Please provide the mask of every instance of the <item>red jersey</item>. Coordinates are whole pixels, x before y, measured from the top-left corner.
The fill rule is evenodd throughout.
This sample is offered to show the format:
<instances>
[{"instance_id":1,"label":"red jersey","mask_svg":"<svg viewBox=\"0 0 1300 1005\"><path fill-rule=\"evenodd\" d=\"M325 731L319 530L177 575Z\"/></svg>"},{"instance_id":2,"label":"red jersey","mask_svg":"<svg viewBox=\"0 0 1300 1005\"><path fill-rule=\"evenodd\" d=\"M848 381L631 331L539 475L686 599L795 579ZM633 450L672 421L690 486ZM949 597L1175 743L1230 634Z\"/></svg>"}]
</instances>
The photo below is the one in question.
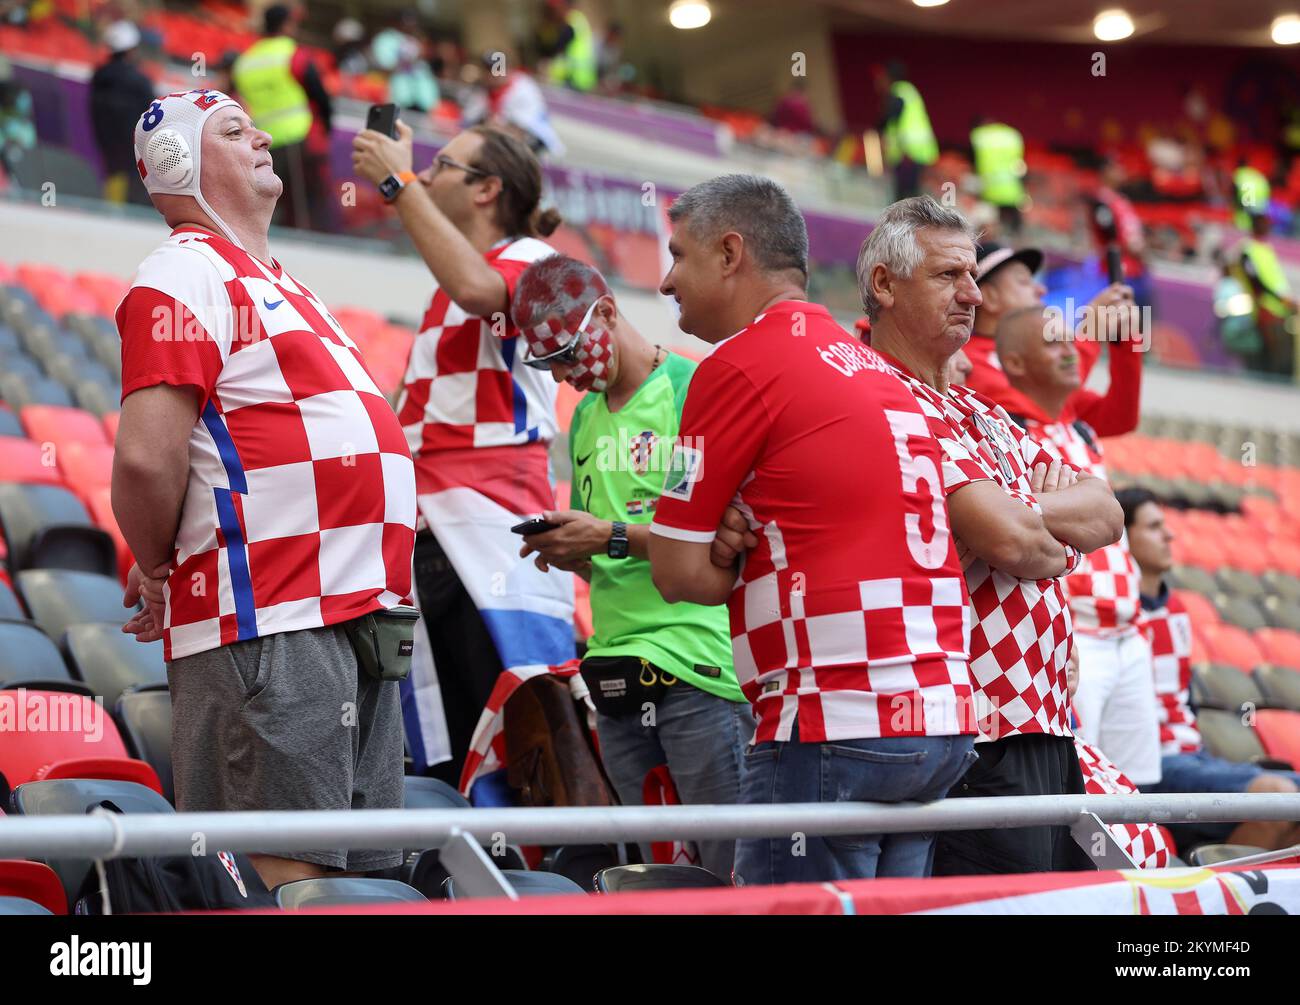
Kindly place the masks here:
<instances>
[{"instance_id":1,"label":"red jersey","mask_svg":"<svg viewBox=\"0 0 1300 1005\"><path fill-rule=\"evenodd\" d=\"M1198 752L1202 747L1202 740L1190 702L1192 631L1190 618L1180 599L1169 592L1166 586L1159 598L1143 597L1140 627L1152 647L1160 742L1162 756Z\"/></svg>"},{"instance_id":2,"label":"red jersey","mask_svg":"<svg viewBox=\"0 0 1300 1005\"><path fill-rule=\"evenodd\" d=\"M721 342L695 372L684 407L679 438L651 532L679 540L709 543L728 504L743 511L760 543L747 554L729 602L735 667L742 689L757 709L756 742L795 739L809 743L852 738L971 734L967 599L943 501L939 450L915 401L879 355L840 328L824 307L800 301L777 303L734 337Z\"/></svg>"}]
</instances>

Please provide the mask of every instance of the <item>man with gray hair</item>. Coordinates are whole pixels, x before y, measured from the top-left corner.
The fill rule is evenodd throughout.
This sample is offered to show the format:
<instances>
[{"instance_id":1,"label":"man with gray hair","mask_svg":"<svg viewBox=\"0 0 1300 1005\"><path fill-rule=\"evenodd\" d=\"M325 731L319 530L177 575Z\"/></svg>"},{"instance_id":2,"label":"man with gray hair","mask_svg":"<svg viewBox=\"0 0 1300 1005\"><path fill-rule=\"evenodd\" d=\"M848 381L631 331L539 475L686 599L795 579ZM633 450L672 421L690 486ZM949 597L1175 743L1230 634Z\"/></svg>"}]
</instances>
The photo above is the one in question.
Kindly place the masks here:
<instances>
[{"instance_id":1,"label":"man with gray hair","mask_svg":"<svg viewBox=\"0 0 1300 1005\"><path fill-rule=\"evenodd\" d=\"M681 418L680 434L647 544L654 584L668 602L728 603L736 676L759 722L741 777L740 803L851 801L927 801L941 798L974 759L965 605L958 554L946 518L938 475L941 454L917 402L877 354L836 325L826 308L807 302L807 235L801 214L780 185L763 178L732 174L696 186L673 203L672 266L660 289L679 301L681 328L718 345L693 375ZM929 874L934 844L931 834L865 834L830 838L740 840L736 846L736 884L797 882ZM742 521L743 563L713 561L717 525L733 501Z\"/></svg>"},{"instance_id":2,"label":"man with gray hair","mask_svg":"<svg viewBox=\"0 0 1300 1005\"><path fill-rule=\"evenodd\" d=\"M981 716L979 758L950 796L1079 793L1085 791L1069 727L1066 676L1072 648L1072 628L1061 577L1075 569L1084 554L1114 542L1122 532L1122 513L1104 481L1056 460L1022 431L1001 408L968 388L949 385L947 364L969 339L981 295L977 282L974 234L965 218L925 195L897 202L885 210L860 251L857 272L865 310L872 323L872 345L913 392L943 450L943 489L953 532L959 542L971 607L971 671ZM1064 826L944 832L936 849L935 874L1024 872L1089 867Z\"/></svg>"}]
</instances>

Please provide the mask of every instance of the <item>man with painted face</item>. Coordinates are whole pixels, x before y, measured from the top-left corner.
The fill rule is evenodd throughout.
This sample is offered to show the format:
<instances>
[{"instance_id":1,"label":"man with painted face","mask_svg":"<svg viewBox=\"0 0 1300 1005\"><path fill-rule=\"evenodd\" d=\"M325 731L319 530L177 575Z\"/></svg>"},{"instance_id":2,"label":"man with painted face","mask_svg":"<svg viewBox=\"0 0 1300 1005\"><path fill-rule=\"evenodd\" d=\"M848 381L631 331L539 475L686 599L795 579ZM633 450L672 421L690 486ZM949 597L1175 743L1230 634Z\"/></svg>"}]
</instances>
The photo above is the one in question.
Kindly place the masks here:
<instances>
[{"instance_id":1,"label":"man with painted face","mask_svg":"<svg viewBox=\"0 0 1300 1005\"><path fill-rule=\"evenodd\" d=\"M181 811L397 808L403 803L400 685L362 671L348 631L402 603L410 592L416 500L413 466L396 414L368 375L355 345L316 294L286 273L269 252L268 227L283 186L272 168L268 134L255 128L237 101L207 89L165 95L145 109L134 131L139 174L172 233L141 265L115 317L122 342L122 409L114 456L113 513L137 562L128 576L125 603L144 597L148 606L123 627L142 641L163 640L172 708L171 754L177 807ZM374 871L400 864L401 851L324 849L250 856L267 887L333 870Z\"/></svg>"},{"instance_id":2,"label":"man with painted face","mask_svg":"<svg viewBox=\"0 0 1300 1005\"><path fill-rule=\"evenodd\" d=\"M578 260L558 255L535 262L520 278L512 306L513 319L528 343L527 363L586 393L574 412L568 441L573 468L569 509L543 513L558 529L525 537L520 555L536 554L537 567L573 571L589 579L594 630L581 669L598 710L597 727L604 765L624 805L641 805L648 775L664 763L684 804L735 803L738 794L741 749L753 733L754 721L734 675L726 608L685 603L670 606L654 587L647 555L649 532L680 424L682 407L696 363L648 343L625 317L600 272ZM725 880L732 874L733 841L701 842L701 864Z\"/></svg>"}]
</instances>

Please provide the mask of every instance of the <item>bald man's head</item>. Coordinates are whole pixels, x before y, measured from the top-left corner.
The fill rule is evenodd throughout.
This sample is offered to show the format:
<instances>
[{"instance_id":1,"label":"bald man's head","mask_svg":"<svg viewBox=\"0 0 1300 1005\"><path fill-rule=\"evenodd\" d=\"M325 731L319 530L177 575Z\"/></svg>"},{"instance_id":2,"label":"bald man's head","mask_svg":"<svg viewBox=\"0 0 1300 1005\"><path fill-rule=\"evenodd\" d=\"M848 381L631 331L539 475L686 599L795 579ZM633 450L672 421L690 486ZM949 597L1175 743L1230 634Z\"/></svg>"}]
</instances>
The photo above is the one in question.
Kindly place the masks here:
<instances>
[{"instance_id":1,"label":"bald man's head","mask_svg":"<svg viewBox=\"0 0 1300 1005\"><path fill-rule=\"evenodd\" d=\"M1071 337L1061 338L1062 326L1049 323L1049 314L1042 306L1033 306L1010 312L1000 320L996 333L996 348L999 361L1010 383L1031 398L1045 406L1078 389L1081 383L1077 354Z\"/></svg>"}]
</instances>

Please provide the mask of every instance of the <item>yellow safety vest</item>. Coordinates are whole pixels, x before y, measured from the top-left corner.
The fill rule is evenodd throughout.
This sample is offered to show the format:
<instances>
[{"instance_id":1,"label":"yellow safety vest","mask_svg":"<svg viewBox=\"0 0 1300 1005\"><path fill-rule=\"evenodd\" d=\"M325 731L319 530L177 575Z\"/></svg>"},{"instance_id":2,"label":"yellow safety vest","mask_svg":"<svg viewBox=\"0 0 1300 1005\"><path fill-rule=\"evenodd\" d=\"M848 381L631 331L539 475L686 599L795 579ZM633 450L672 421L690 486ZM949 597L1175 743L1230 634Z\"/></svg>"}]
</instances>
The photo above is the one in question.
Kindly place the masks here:
<instances>
[{"instance_id":1,"label":"yellow safety vest","mask_svg":"<svg viewBox=\"0 0 1300 1005\"><path fill-rule=\"evenodd\" d=\"M312 112L306 92L292 74L291 63L298 44L292 38L278 36L260 39L239 56L232 69L232 83L245 102L248 112L256 127L272 134L272 149L302 142L308 136L313 120Z\"/></svg>"},{"instance_id":2,"label":"yellow safety vest","mask_svg":"<svg viewBox=\"0 0 1300 1005\"><path fill-rule=\"evenodd\" d=\"M1250 262L1256 277L1264 289L1257 294L1257 308L1261 307L1277 318L1287 317L1288 308L1281 298L1289 295L1290 289L1288 280L1273 247L1266 242L1252 239L1245 242L1243 248L1243 254ZM1253 290L1252 285L1246 287Z\"/></svg>"},{"instance_id":3,"label":"yellow safety vest","mask_svg":"<svg viewBox=\"0 0 1300 1005\"><path fill-rule=\"evenodd\" d=\"M903 105L900 115L886 126L884 138L886 162L891 166L897 164L905 156L918 164L927 165L934 163L938 158L938 145L923 101L918 91L909 81L898 81L891 86L891 94L902 99Z\"/></svg>"},{"instance_id":4,"label":"yellow safety vest","mask_svg":"<svg viewBox=\"0 0 1300 1005\"><path fill-rule=\"evenodd\" d=\"M1001 123L989 123L975 128L970 135L975 159L975 168L981 182L981 197L994 206L1019 206L1024 202L1025 192L1021 179L1025 170L1023 137L1016 129Z\"/></svg>"},{"instance_id":5,"label":"yellow safety vest","mask_svg":"<svg viewBox=\"0 0 1300 1005\"><path fill-rule=\"evenodd\" d=\"M593 34L587 19L582 12L575 10L567 14L566 21L573 31L573 37L564 51L551 62L549 76L553 83L569 85L580 91L590 91L595 88L598 78L596 49Z\"/></svg>"},{"instance_id":6,"label":"yellow safety vest","mask_svg":"<svg viewBox=\"0 0 1300 1005\"><path fill-rule=\"evenodd\" d=\"M1250 216L1266 213L1270 195L1270 187L1267 177L1255 168L1244 166L1235 171L1233 177L1237 201L1240 207L1236 211L1234 219L1238 226L1245 230L1250 231Z\"/></svg>"}]
</instances>

